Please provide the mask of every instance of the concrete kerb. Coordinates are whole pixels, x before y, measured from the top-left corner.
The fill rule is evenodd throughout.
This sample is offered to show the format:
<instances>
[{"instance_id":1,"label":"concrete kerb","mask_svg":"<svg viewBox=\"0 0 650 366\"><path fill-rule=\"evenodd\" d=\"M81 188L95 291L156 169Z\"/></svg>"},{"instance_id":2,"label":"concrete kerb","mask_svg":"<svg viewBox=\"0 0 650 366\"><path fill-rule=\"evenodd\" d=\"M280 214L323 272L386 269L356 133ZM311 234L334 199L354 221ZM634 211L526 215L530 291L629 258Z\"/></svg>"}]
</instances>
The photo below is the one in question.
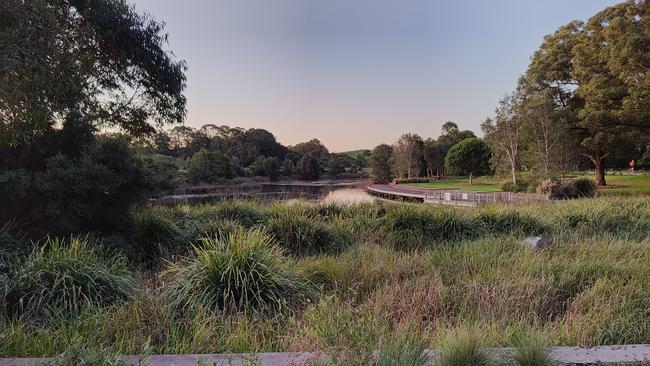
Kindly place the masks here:
<instances>
[{"instance_id":1,"label":"concrete kerb","mask_svg":"<svg viewBox=\"0 0 650 366\"><path fill-rule=\"evenodd\" d=\"M288 366L305 366L312 365L316 360L325 357L323 353L311 352L288 352L284 353L228 354L184 355L153 355L148 357L146 364L152 366ZM650 363L650 345L622 345L618 346L605 346L585 348L579 347L555 347L549 349L549 353L553 360L564 365L610 365ZM32 366L47 365L51 359L21 358L5 358L0 360L0 366ZM497 358L504 361L512 359L513 348L492 348L488 350ZM131 365L139 365L139 358L131 356L123 359ZM430 359L435 360L439 354L437 350L428 350L426 352Z\"/></svg>"}]
</instances>

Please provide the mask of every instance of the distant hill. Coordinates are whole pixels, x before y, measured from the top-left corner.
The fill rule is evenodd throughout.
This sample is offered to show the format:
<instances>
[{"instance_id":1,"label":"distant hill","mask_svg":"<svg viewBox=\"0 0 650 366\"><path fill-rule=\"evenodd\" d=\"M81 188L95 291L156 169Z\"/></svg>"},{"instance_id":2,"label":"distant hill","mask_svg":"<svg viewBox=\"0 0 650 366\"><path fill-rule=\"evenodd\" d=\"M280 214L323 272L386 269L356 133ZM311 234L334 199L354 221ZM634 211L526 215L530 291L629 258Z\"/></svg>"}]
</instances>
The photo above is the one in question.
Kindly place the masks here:
<instances>
[{"instance_id":1,"label":"distant hill","mask_svg":"<svg viewBox=\"0 0 650 366\"><path fill-rule=\"evenodd\" d=\"M362 155L371 153L369 149L358 149L360 150L355 150L342 152L338 153L341 154L349 156L355 159L359 156Z\"/></svg>"}]
</instances>

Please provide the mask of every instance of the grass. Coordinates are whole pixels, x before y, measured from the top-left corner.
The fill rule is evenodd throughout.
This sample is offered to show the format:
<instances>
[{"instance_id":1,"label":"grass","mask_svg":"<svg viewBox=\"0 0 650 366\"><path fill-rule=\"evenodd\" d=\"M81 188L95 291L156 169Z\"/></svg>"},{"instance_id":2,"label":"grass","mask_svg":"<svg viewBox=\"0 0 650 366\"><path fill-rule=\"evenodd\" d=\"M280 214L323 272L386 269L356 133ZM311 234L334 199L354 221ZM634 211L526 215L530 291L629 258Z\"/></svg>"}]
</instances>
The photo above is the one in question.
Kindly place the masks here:
<instances>
[{"instance_id":1,"label":"grass","mask_svg":"<svg viewBox=\"0 0 650 366\"><path fill-rule=\"evenodd\" d=\"M205 238L201 247L196 247L193 256L170 266L163 276L168 282L163 295L170 305L186 312L201 306L212 311L228 310L274 309L299 306L305 302L311 293L311 286L301 272L294 268L291 260L283 256L283 252L273 241L271 237L258 230L245 231L240 229L226 237Z\"/></svg>"},{"instance_id":2,"label":"grass","mask_svg":"<svg viewBox=\"0 0 650 366\"><path fill-rule=\"evenodd\" d=\"M478 177L474 178L472 184L469 183L469 177L461 177L455 176L453 177L446 177L436 182L422 183L412 183L400 184L407 187L413 187L431 189L456 189L472 191L489 192L501 192L500 183L496 178L488 176Z\"/></svg>"},{"instance_id":3,"label":"grass","mask_svg":"<svg viewBox=\"0 0 650 366\"><path fill-rule=\"evenodd\" d=\"M599 187L598 190L601 194L620 194L624 195L643 194L650 194L650 174L644 173L638 173L635 175L630 175L626 174L610 174L606 175L606 181L609 186L603 187ZM593 175L581 175L578 177L584 177L593 179Z\"/></svg>"},{"instance_id":4,"label":"grass","mask_svg":"<svg viewBox=\"0 0 650 366\"><path fill-rule=\"evenodd\" d=\"M531 334L545 340L544 344L588 346L650 342L650 297L650 201L636 197L600 197L592 199L555 202L515 207L488 206L470 209L418 205L366 204L351 206L276 203L270 204L227 202L203 206L143 207L138 210L161 214L181 231L179 247L191 249L179 259L176 254L158 258L159 266L145 269L135 260L128 269L122 256L117 267L133 287L147 289L109 300L105 292L83 291L84 297L48 297L41 302L53 309L76 305L68 316L56 311L38 311L39 316L0 316L0 356L58 356L80 340L89 348L120 354L140 354L147 344L155 354L285 351L321 351L336 355L343 364L368 364L373 350L387 350L383 365L400 364L404 360L416 360L421 348L448 346L449 360L481 359L482 347L504 346L517 347L521 365L546 365L541 344L524 344L521 339L532 339ZM84 249L82 259L66 262L56 258L77 258L64 250L65 256L43 249L10 264L11 273L24 273L23 279L36 278L34 286L21 286L25 304L39 303L41 294L76 294L77 282L53 281L82 274L96 282L112 267L111 259ZM325 233L318 250L300 252L283 249L269 228L279 233L294 231L291 217L308 217ZM520 244L520 239L532 234L552 236L554 245L535 252ZM466 334L481 334L480 344ZM9 279L11 289L17 277L12 274ZM78 306L89 301L98 306ZM300 246L306 237L291 244ZM420 341L401 343L405 338ZM39 273L56 273L50 278ZM453 342L447 335L459 335Z\"/></svg>"},{"instance_id":5,"label":"grass","mask_svg":"<svg viewBox=\"0 0 650 366\"><path fill-rule=\"evenodd\" d=\"M72 238L66 241L49 237L44 244L24 259L16 261L10 270L9 278L12 283L7 295L7 306L12 314L34 318L42 317L48 313L59 314L64 317L77 315L88 310L98 309L120 301L124 301L135 295L138 290L138 285L126 267L126 262L123 256L105 252L97 244L82 238Z\"/></svg>"}]
</instances>

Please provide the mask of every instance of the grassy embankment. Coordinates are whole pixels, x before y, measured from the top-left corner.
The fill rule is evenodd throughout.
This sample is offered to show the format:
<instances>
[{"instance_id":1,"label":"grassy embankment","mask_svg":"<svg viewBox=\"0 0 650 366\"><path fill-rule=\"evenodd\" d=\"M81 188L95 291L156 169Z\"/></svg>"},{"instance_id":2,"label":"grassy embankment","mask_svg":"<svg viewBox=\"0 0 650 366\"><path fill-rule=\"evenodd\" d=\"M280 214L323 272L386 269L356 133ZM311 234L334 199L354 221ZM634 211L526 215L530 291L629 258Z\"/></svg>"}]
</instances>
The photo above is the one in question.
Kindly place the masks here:
<instances>
[{"instance_id":1,"label":"grassy embankment","mask_svg":"<svg viewBox=\"0 0 650 366\"><path fill-rule=\"evenodd\" d=\"M124 354L139 354L147 347L153 353L201 353L279 351L327 351L344 360L343 364L363 364L373 349L397 349L408 342L409 349L446 345L454 334L478 333L486 346L517 346L527 339L541 338L551 345L594 345L650 342L650 266L650 201L633 198L600 198L588 200L549 203L514 208L485 207L469 210L430 206L365 204L351 207L277 203L265 206L249 202L230 202L198 207L145 207L134 212L135 228L129 243L104 241L104 245L125 247L124 255L114 255L98 243L84 238L65 244L52 240L24 256L11 254L1 270L0 356L51 356L80 344L86 349L103 349ZM557 245L535 252L519 244L519 240L534 233L554 236ZM0 235L5 247L21 248L22 239L6 230Z\"/></svg>"}]
</instances>

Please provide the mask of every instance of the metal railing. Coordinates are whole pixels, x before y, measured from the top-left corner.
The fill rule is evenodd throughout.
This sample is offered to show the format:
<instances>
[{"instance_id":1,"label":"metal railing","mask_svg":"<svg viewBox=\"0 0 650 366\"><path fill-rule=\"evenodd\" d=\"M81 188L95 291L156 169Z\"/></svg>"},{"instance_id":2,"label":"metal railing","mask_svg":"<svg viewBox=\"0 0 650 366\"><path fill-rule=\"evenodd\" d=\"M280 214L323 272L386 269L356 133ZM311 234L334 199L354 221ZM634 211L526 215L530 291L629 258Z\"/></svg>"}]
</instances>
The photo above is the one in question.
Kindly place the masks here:
<instances>
[{"instance_id":1,"label":"metal railing","mask_svg":"<svg viewBox=\"0 0 650 366\"><path fill-rule=\"evenodd\" d=\"M547 195L539 194L504 192L480 192L456 190L428 190L425 194L425 202L450 204L453 205L465 205L470 206L493 203L497 203L516 204L534 202L540 202L548 200Z\"/></svg>"}]
</instances>

